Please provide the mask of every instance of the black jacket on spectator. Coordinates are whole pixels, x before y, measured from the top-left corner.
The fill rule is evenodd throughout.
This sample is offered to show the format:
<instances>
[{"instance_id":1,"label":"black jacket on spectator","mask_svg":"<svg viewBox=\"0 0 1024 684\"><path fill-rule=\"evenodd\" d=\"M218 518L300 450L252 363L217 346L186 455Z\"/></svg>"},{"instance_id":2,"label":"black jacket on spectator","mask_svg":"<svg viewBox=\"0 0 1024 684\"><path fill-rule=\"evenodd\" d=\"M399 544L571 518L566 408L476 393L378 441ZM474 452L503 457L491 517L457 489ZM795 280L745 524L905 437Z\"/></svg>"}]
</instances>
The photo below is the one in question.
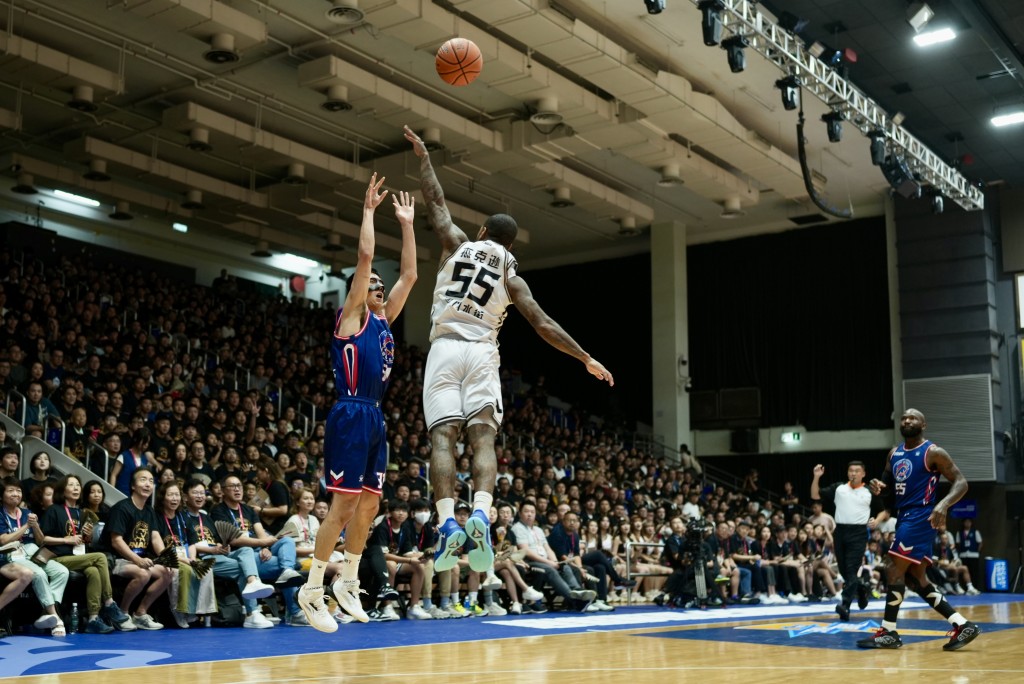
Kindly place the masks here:
<instances>
[{"instance_id":1,"label":"black jacket on spectator","mask_svg":"<svg viewBox=\"0 0 1024 684\"><path fill-rule=\"evenodd\" d=\"M578 533L567 533L562 524L560 523L553 527L547 538L548 543L559 560L580 555L580 538Z\"/></svg>"},{"instance_id":2,"label":"black jacket on spectator","mask_svg":"<svg viewBox=\"0 0 1024 684\"><path fill-rule=\"evenodd\" d=\"M409 552L415 550L413 537L407 531L404 525L397 532L393 530L390 518L386 518L375 527L367 544L385 548L389 554L404 555Z\"/></svg>"}]
</instances>

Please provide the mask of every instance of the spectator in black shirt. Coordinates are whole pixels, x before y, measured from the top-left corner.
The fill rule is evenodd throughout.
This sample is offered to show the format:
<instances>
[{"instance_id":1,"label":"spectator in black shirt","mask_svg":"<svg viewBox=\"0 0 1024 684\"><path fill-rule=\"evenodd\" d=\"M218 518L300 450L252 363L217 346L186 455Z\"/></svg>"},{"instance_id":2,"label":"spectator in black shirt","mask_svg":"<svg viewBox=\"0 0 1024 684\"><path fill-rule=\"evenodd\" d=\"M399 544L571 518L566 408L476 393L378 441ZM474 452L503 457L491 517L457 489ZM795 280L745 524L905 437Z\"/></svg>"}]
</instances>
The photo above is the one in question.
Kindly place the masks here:
<instances>
[{"instance_id":1,"label":"spectator in black shirt","mask_svg":"<svg viewBox=\"0 0 1024 684\"><path fill-rule=\"evenodd\" d=\"M215 478L215 469L206 461L206 448L202 441L194 440L189 447L190 459L185 469L185 477L198 479L209 485Z\"/></svg>"},{"instance_id":2,"label":"spectator in black shirt","mask_svg":"<svg viewBox=\"0 0 1024 684\"><path fill-rule=\"evenodd\" d=\"M400 475L400 469L397 463L390 463L386 466L385 479L382 488L381 500L389 501L396 497L396 491Z\"/></svg>"},{"instance_id":3,"label":"spectator in black shirt","mask_svg":"<svg viewBox=\"0 0 1024 684\"><path fill-rule=\"evenodd\" d=\"M604 611L613 611L613 607L607 604L608 579L606 566L602 563L591 566L584 565L580 552L579 518L577 514L570 511L563 514L561 522L553 527L547 538L548 544L555 553L559 561L563 562L562 574L569 580L568 573L572 574L579 585L591 586L596 582L597 598L585 609L589 612Z\"/></svg>"},{"instance_id":4,"label":"spectator in black shirt","mask_svg":"<svg viewBox=\"0 0 1024 684\"><path fill-rule=\"evenodd\" d=\"M394 587L397 577L407 578L410 588L410 602L407 614L412 619L433 619L431 615L420 605L420 596L423 588L425 560L423 552L417 549L412 531L405 524L409 517L410 508L408 502L394 500L389 503L389 515L373 531L368 544L377 546L383 549L389 575L389 584ZM381 606L382 612L386 608Z\"/></svg>"},{"instance_id":5,"label":"spectator in black shirt","mask_svg":"<svg viewBox=\"0 0 1024 684\"><path fill-rule=\"evenodd\" d=\"M47 451L40 451L31 457L29 465L31 476L21 481L21 487L23 495L27 499L35 487L40 485L47 484L53 485L57 482L58 478L54 476L53 471L50 466L50 459Z\"/></svg>"},{"instance_id":6,"label":"spectator in black shirt","mask_svg":"<svg viewBox=\"0 0 1024 684\"><path fill-rule=\"evenodd\" d=\"M113 574L127 578L129 582L120 601L121 610L128 612L136 597L146 590L131 621L142 630L159 630L164 626L148 615L148 610L154 601L170 587L172 580L171 570L164 566L155 564L153 559L164 551L164 543L159 533L156 515L148 501L154 490L155 483L153 471L146 467L140 467L132 473L130 496L116 504L112 508L101 539L101 545L112 553L116 559Z\"/></svg>"},{"instance_id":7,"label":"spectator in black shirt","mask_svg":"<svg viewBox=\"0 0 1024 684\"><path fill-rule=\"evenodd\" d=\"M256 506L256 511L268 533L272 535L277 535L283 527L288 518L291 504L291 499L287 485L283 482L283 474L277 463L271 459L265 457L260 460L256 471L258 483L266 492L269 503L265 506Z\"/></svg>"}]
</instances>

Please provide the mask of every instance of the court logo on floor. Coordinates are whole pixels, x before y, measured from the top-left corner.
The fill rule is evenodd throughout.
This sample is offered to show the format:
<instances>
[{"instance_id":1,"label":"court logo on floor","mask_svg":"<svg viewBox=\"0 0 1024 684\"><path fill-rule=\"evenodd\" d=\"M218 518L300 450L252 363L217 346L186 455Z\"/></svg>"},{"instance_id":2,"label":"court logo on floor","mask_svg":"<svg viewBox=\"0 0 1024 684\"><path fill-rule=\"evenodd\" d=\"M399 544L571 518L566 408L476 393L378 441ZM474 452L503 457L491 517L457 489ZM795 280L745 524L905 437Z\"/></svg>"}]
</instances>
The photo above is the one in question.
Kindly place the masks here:
<instances>
[{"instance_id":1,"label":"court logo on floor","mask_svg":"<svg viewBox=\"0 0 1024 684\"><path fill-rule=\"evenodd\" d=\"M105 648L91 648L82 643L72 643L52 639L32 637L7 637L0 640L0 671L6 676L13 676L82 670L142 667L170 657L170 653L148 650Z\"/></svg>"}]
</instances>

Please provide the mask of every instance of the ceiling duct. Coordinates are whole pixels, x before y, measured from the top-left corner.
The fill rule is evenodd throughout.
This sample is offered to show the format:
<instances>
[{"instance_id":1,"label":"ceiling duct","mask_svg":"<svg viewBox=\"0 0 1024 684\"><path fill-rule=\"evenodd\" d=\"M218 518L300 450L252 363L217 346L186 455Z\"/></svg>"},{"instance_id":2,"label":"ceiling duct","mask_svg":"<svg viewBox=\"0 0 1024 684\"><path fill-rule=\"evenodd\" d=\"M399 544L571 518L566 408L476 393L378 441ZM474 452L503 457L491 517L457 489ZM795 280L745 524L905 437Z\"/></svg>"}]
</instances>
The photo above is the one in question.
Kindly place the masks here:
<instances>
[{"instance_id":1,"label":"ceiling duct","mask_svg":"<svg viewBox=\"0 0 1024 684\"><path fill-rule=\"evenodd\" d=\"M571 191L569 187L564 185L560 185L555 187L553 191L553 199L550 204L553 208L566 208L574 206L575 202L571 198Z\"/></svg>"},{"instance_id":2,"label":"ceiling duct","mask_svg":"<svg viewBox=\"0 0 1024 684\"><path fill-rule=\"evenodd\" d=\"M25 173L18 173L16 181L16 185L11 188L12 191L18 194L23 194L28 195L37 194L38 192L34 185L34 178L31 174Z\"/></svg>"},{"instance_id":3,"label":"ceiling duct","mask_svg":"<svg viewBox=\"0 0 1024 684\"><path fill-rule=\"evenodd\" d=\"M81 85L77 85L73 88L71 99L67 101L67 106L77 111L89 113L97 111L98 107L94 101L94 91L91 86Z\"/></svg>"},{"instance_id":4,"label":"ceiling duct","mask_svg":"<svg viewBox=\"0 0 1024 684\"><path fill-rule=\"evenodd\" d=\"M357 0L332 0L332 6L325 11L325 15L328 20L334 23L344 25L352 25L360 23L364 20L365 16L364 12L359 8Z\"/></svg>"},{"instance_id":5,"label":"ceiling duct","mask_svg":"<svg viewBox=\"0 0 1024 684\"><path fill-rule=\"evenodd\" d=\"M199 152L207 152L212 151L213 147L209 142L209 130L201 127L197 127L190 130L189 135L190 139L186 146L188 149Z\"/></svg>"},{"instance_id":6,"label":"ceiling duct","mask_svg":"<svg viewBox=\"0 0 1024 684\"><path fill-rule=\"evenodd\" d=\"M132 220L134 217L130 210L130 206L129 202L121 200L122 201L117 201L113 212L109 214L110 218L115 220L122 221Z\"/></svg>"},{"instance_id":7,"label":"ceiling duct","mask_svg":"<svg viewBox=\"0 0 1024 684\"><path fill-rule=\"evenodd\" d=\"M637 227L636 218L632 216L627 216L620 219L619 223L620 225L618 232L619 235L627 237L636 235L640 232Z\"/></svg>"},{"instance_id":8,"label":"ceiling duct","mask_svg":"<svg viewBox=\"0 0 1024 684\"><path fill-rule=\"evenodd\" d=\"M237 62L240 58L235 46L235 36L229 33L217 33L210 38L210 49L203 53L203 58L207 61L216 64L224 64Z\"/></svg>"},{"instance_id":9,"label":"ceiling duct","mask_svg":"<svg viewBox=\"0 0 1024 684\"><path fill-rule=\"evenodd\" d=\"M200 210L205 209L205 205L203 203L203 196L201 191L196 189L190 189L185 193L185 197L181 204L182 207L193 210Z\"/></svg>"},{"instance_id":10,"label":"ceiling duct","mask_svg":"<svg viewBox=\"0 0 1024 684\"><path fill-rule=\"evenodd\" d=\"M267 240L258 240L254 250L251 254L253 256L263 258L267 258L273 256L269 249L269 244Z\"/></svg>"},{"instance_id":11,"label":"ceiling duct","mask_svg":"<svg viewBox=\"0 0 1024 684\"><path fill-rule=\"evenodd\" d=\"M671 163L662 167L661 172L661 177L657 184L661 187L671 187L685 184L681 174L679 164Z\"/></svg>"},{"instance_id":12,"label":"ceiling duct","mask_svg":"<svg viewBox=\"0 0 1024 684\"><path fill-rule=\"evenodd\" d=\"M286 170L286 173L282 180L285 183L291 185L304 185L308 182L306 178L304 164L298 162L289 164Z\"/></svg>"},{"instance_id":13,"label":"ceiling duct","mask_svg":"<svg viewBox=\"0 0 1024 684\"><path fill-rule=\"evenodd\" d=\"M556 97L544 97L537 101L535 105L535 110L530 117L530 121L538 125L550 125L552 126L560 124L564 121L563 115L558 112L558 102Z\"/></svg>"},{"instance_id":14,"label":"ceiling duct","mask_svg":"<svg viewBox=\"0 0 1024 684\"><path fill-rule=\"evenodd\" d=\"M343 250L344 248L341 244L341 237L338 233L327 233L326 241L323 247L323 251L334 252Z\"/></svg>"},{"instance_id":15,"label":"ceiling duct","mask_svg":"<svg viewBox=\"0 0 1024 684\"><path fill-rule=\"evenodd\" d=\"M100 159L94 159L90 161L89 170L83 174L83 178L94 181L101 182L105 182L111 180L111 176L107 172L107 161Z\"/></svg>"},{"instance_id":16,"label":"ceiling duct","mask_svg":"<svg viewBox=\"0 0 1024 684\"><path fill-rule=\"evenodd\" d=\"M742 208L741 202L739 196L730 196L723 201L723 208L720 217L726 219L731 219L740 217L745 215L746 213Z\"/></svg>"},{"instance_id":17,"label":"ceiling duct","mask_svg":"<svg viewBox=\"0 0 1024 684\"><path fill-rule=\"evenodd\" d=\"M441 132L439 128L433 127L423 129L421 137L427 150L432 152L444 150L445 146L441 141Z\"/></svg>"},{"instance_id":18,"label":"ceiling duct","mask_svg":"<svg viewBox=\"0 0 1024 684\"><path fill-rule=\"evenodd\" d=\"M352 109L352 106L348 100L349 96L348 86L336 84L328 87L325 101L321 106L324 110L332 112L348 111Z\"/></svg>"}]
</instances>

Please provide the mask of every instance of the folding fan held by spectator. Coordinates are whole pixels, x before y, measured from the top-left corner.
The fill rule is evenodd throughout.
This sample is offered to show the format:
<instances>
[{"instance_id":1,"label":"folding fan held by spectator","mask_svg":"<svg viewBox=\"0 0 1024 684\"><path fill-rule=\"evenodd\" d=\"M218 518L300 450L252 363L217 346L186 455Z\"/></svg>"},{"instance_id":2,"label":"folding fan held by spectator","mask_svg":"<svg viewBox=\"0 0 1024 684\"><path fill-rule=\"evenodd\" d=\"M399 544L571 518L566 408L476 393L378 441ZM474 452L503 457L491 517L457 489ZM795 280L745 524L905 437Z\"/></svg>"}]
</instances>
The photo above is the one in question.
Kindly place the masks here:
<instances>
[{"instance_id":1,"label":"folding fan held by spectator","mask_svg":"<svg viewBox=\"0 0 1024 684\"><path fill-rule=\"evenodd\" d=\"M203 579L213 566L215 559L211 557L209 558L193 560L191 566L194 573L199 579Z\"/></svg>"},{"instance_id":2,"label":"folding fan held by spectator","mask_svg":"<svg viewBox=\"0 0 1024 684\"><path fill-rule=\"evenodd\" d=\"M214 525L223 545L230 546L231 542L242 535L242 531L238 527L227 521L222 520L214 521Z\"/></svg>"},{"instance_id":3,"label":"folding fan held by spectator","mask_svg":"<svg viewBox=\"0 0 1024 684\"><path fill-rule=\"evenodd\" d=\"M99 522L99 517L94 511L82 508L81 511L81 524L83 536L88 540L92 537L95 527Z\"/></svg>"},{"instance_id":4,"label":"folding fan held by spectator","mask_svg":"<svg viewBox=\"0 0 1024 684\"><path fill-rule=\"evenodd\" d=\"M160 554L153 559L154 564L161 565L175 570L178 567L179 563L178 555L173 546L168 545Z\"/></svg>"}]
</instances>

